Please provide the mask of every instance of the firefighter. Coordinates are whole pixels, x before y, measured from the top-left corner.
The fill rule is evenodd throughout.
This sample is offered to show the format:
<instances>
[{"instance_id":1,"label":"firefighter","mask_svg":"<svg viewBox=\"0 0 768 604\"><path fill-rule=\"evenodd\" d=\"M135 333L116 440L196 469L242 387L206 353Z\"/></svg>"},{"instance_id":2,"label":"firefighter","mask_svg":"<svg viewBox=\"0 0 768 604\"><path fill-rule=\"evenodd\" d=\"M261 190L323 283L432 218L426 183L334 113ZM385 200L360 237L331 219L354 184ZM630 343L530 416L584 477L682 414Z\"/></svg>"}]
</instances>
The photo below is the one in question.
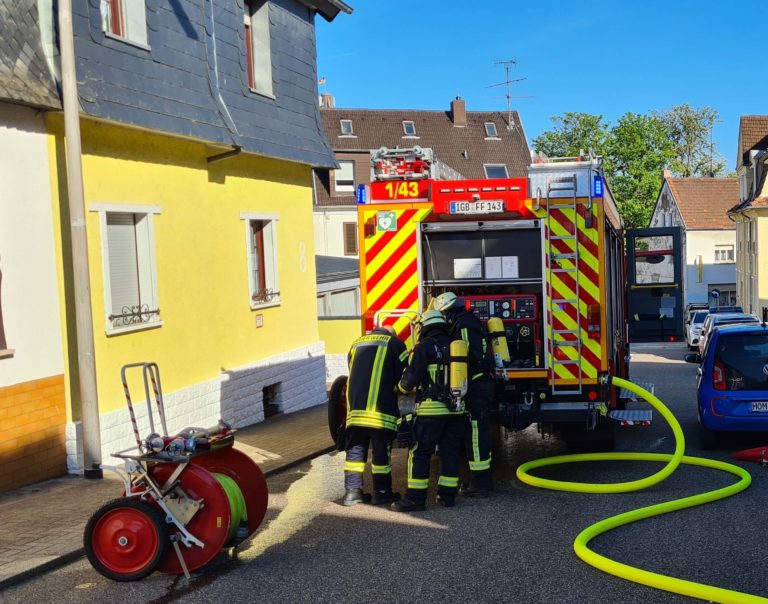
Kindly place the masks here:
<instances>
[{"instance_id":1,"label":"firefighter","mask_svg":"<svg viewBox=\"0 0 768 604\"><path fill-rule=\"evenodd\" d=\"M472 478L471 485L464 487L461 492L463 496L486 498L493 487L491 472L491 407L493 402L495 389L485 329L479 319L465 305L465 301L452 292L446 292L435 298L434 307L444 314L452 338L465 340L469 350L469 385L466 400L466 408L469 420L466 425L465 446Z\"/></svg>"},{"instance_id":2,"label":"firefighter","mask_svg":"<svg viewBox=\"0 0 768 604\"><path fill-rule=\"evenodd\" d=\"M347 386L346 457L344 466L346 491L343 504L347 506L370 502L376 505L389 504L400 499L400 494L392 491L391 468L391 444L396 434L399 415L396 386L407 365L408 352L403 342L398 339L393 327L386 326L377 328L354 341L348 354L349 377ZM372 468L373 496L363 491L363 475L366 465L369 446L372 450Z\"/></svg>"},{"instance_id":3,"label":"firefighter","mask_svg":"<svg viewBox=\"0 0 768 604\"><path fill-rule=\"evenodd\" d=\"M465 418L463 404L455 409L448 381L451 338L444 318L440 312L432 310L424 313L421 318L418 342L413 349L410 363L398 385L399 392L406 394L416 389L416 404L413 428L414 441L408 456L408 486L406 498L391 505L393 511L404 512L425 511L430 472L430 461L437 445L439 449L440 463L437 502L447 507L453 507L458 487L459 452L462 446Z\"/></svg>"}]
</instances>

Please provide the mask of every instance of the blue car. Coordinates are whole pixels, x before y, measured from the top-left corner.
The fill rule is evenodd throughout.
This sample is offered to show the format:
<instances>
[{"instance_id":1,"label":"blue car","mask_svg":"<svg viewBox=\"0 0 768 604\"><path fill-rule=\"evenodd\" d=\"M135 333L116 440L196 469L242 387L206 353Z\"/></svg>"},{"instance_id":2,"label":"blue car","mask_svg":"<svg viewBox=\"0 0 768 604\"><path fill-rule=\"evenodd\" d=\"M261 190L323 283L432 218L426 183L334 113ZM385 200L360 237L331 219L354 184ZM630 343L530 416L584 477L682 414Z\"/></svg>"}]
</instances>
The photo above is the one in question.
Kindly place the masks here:
<instances>
[{"instance_id":1,"label":"blue car","mask_svg":"<svg viewBox=\"0 0 768 604\"><path fill-rule=\"evenodd\" d=\"M768 431L768 324L760 323L726 325L713 329L702 353L685 354L685 361L699 364L697 389L698 411L701 447L705 449L716 447L719 433L730 431Z\"/></svg>"}]
</instances>

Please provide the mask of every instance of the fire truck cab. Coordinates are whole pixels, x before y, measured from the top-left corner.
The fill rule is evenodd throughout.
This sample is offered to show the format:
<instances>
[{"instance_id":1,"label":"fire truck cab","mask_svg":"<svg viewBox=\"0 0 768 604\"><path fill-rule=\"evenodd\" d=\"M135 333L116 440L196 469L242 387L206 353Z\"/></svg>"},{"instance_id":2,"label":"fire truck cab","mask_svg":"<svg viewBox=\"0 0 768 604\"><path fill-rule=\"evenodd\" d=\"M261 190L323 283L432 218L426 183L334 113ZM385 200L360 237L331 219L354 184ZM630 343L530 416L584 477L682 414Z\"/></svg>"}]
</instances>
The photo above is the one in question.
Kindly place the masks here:
<instances>
[{"instance_id":1,"label":"fire truck cab","mask_svg":"<svg viewBox=\"0 0 768 604\"><path fill-rule=\"evenodd\" d=\"M410 346L412 321L440 293L453 290L484 323L493 317L501 318L511 358L497 370L496 412L499 422L511 430L522 430L535 423L542 432L558 432L569 444L581 449L611 449L614 443L614 427L622 418L623 402L606 381L608 374L628 378L628 362L623 225L603 174L599 157L568 158L538 161L529 167L527 178L460 180L440 180L427 176L432 153L419 150L376 151L372 158L374 179L367 194L358 196L360 269L363 330L390 323ZM415 169L417 177L392 177ZM403 162L402 166L387 166L388 161Z\"/></svg>"}]
</instances>

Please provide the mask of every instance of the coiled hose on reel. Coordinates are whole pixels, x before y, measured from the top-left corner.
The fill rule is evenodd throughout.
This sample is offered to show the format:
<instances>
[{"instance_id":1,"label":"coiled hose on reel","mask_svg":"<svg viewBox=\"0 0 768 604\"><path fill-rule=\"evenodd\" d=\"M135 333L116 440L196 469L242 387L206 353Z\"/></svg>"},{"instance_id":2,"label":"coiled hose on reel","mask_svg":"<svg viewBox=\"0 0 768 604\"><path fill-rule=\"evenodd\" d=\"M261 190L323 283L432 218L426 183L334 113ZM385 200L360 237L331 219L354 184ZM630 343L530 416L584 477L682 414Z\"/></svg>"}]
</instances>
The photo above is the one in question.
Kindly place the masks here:
<instances>
[{"instance_id":1,"label":"coiled hose on reel","mask_svg":"<svg viewBox=\"0 0 768 604\"><path fill-rule=\"evenodd\" d=\"M740 479L733 484L723 488L634 510L607 518L588 527L580 532L574 542L574 550L577 556L585 562L607 573L641 584L667 591L714 602L731 604L742 603L768 603L767 598L676 578L648 571L612 560L595 552L588 547L590 541L600 535L620 526L651 517L711 502L734 495L746 489L751 483L751 475L745 470L732 464L709 459L684 455L685 445L684 435L678 421L668 408L653 394L631 382L617 377L612 377L613 386L626 389L641 397L660 413L669 424L675 437L675 449L673 454L632 453L599 453L556 456L534 460L521 465L517 470L517 478L522 482L535 487L561 491L587 493L626 493L648 488L659 483L671 475L681 463L720 470L734 475ZM626 482L606 484L602 483L583 483L551 480L534 476L528 473L538 468L569 463L624 460L666 462L662 469L648 477Z\"/></svg>"}]
</instances>

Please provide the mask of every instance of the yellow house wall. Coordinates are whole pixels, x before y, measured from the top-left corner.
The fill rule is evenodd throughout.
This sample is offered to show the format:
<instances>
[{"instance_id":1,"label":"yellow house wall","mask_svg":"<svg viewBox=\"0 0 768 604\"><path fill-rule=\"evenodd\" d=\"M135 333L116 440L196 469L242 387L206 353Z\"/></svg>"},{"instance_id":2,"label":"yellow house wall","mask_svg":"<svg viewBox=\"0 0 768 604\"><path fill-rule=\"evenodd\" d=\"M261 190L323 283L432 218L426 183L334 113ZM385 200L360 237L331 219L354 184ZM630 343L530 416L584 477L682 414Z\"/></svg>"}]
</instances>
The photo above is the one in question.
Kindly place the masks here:
<instances>
[{"instance_id":1,"label":"yellow house wall","mask_svg":"<svg viewBox=\"0 0 768 604\"><path fill-rule=\"evenodd\" d=\"M360 319L345 319L341 320L323 320L319 321L319 329L320 339L324 341L326 354L347 354L353 341L362 335L362 327Z\"/></svg>"},{"instance_id":2,"label":"yellow house wall","mask_svg":"<svg viewBox=\"0 0 768 604\"><path fill-rule=\"evenodd\" d=\"M125 406L119 368L128 362L156 361L161 369L164 391L169 392L213 378L222 372L319 341L314 299L315 283L311 174L310 167L246 154L208 165L206 157L223 151L196 142L90 121L82 121L83 166L99 404L102 413ZM160 206L161 213L154 215L154 238L161 327L108 336L99 212L89 210L94 203ZM276 228L278 276L281 302L280 306L251 310L245 221L240 219L241 212L280 215ZM57 250L65 265L59 286L67 301L65 321L69 367L76 363L68 224L66 213L66 189L62 122L59 116L50 116L48 126L55 215L61 217L57 229ZM68 394L75 402L69 419L79 419L77 385L68 382ZM256 328L257 314L263 316L263 327Z\"/></svg>"},{"instance_id":3,"label":"yellow house wall","mask_svg":"<svg viewBox=\"0 0 768 604\"><path fill-rule=\"evenodd\" d=\"M768 278L761 278L768 275L768 217L763 212L759 212L757 220L757 278L758 306L756 310L758 315L760 315L762 307L768 306Z\"/></svg>"}]
</instances>

